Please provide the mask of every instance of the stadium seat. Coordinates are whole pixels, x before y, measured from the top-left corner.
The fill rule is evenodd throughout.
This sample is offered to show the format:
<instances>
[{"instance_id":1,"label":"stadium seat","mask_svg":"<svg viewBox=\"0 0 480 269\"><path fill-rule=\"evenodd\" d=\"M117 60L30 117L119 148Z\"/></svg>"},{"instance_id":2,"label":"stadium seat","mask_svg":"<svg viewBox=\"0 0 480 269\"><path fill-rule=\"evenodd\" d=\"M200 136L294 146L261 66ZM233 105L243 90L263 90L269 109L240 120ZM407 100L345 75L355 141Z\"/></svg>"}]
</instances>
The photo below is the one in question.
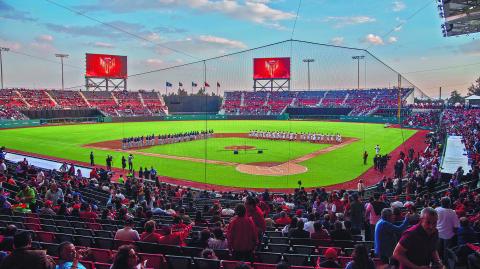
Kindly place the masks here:
<instances>
[{"instance_id":1,"label":"stadium seat","mask_svg":"<svg viewBox=\"0 0 480 269\"><path fill-rule=\"evenodd\" d=\"M161 250L161 249L158 244L145 242L138 241L134 244L138 247L138 251L144 253L149 253L153 254L158 253L162 253Z\"/></svg>"},{"instance_id":2,"label":"stadium seat","mask_svg":"<svg viewBox=\"0 0 480 269\"><path fill-rule=\"evenodd\" d=\"M280 253L261 252L260 252L258 252L256 253L258 261L262 263L276 263L280 261L282 257L282 254Z\"/></svg>"},{"instance_id":3,"label":"stadium seat","mask_svg":"<svg viewBox=\"0 0 480 269\"><path fill-rule=\"evenodd\" d=\"M193 257L199 257L200 254L203 249L202 248L194 247L190 247L186 246L181 248L182 250L183 255ZM215 252L217 252L216 249Z\"/></svg>"},{"instance_id":4,"label":"stadium seat","mask_svg":"<svg viewBox=\"0 0 480 269\"><path fill-rule=\"evenodd\" d=\"M52 232L36 231L35 233L36 237L38 240L39 241L47 243L56 243L56 235L53 233Z\"/></svg>"},{"instance_id":5,"label":"stadium seat","mask_svg":"<svg viewBox=\"0 0 480 269\"><path fill-rule=\"evenodd\" d=\"M260 263L255 262L254 264L253 262L253 269L274 269L276 268L276 264Z\"/></svg>"},{"instance_id":6,"label":"stadium seat","mask_svg":"<svg viewBox=\"0 0 480 269\"><path fill-rule=\"evenodd\" d=\"M220 269L220 260L216 260L199 258L195 257L194 260L195 269Z\"/></svg>"},{"instance_id":7,"label":"stadium seat","mask_svg":"<svg viewBox=\"0 0 480 269\"><path fill-rule=\"evenodd\" d=\"M112 259L112 252L108 249L102 249L94 248L90 248L90 253L93 261L95 262L106 263L110 263Z\"/></svg>"},{"instance_id":8,"label":"stadium seat","mask_svg":"<svg viewBox=\"0 0 480 269\"><path fill-rule=\"evenodd\" d=\"M284 254L283 256L286 261L291 265L295 265L302 266L307 264L308 263L309 255L299 254Z\"/></svg>"},{"instance_id":9,"label":"stadium seat","mask_svg":"<svg viewBox=\"0 0 480 269\"><path fill-rule=\"evenodd\" d=\"M297 245L293 245L293 249L294 253L301 254L311 255L312 254L315 252L315 247L313 246Z\"/></svg>"},{"instance_id":10,"label":"stadium seat","mask_svg":"<svg viewBox=\"0 0 480 269\"><path fill-rule=\"evenodd\" d=\"M224 269L235 269L238 265L244 263L240 261L224 260L223 260L222 259L221 264L223 268Z\"/></svg>"},{"instance_id":11,"label":"stadium seat","mask_svg":"<svg viewBox=\"0 0 480 269\"><path fill-rule=\"evenodd\" d=\"M106 238L96 237L94 239L96 248L107 249L112 249L114 245L114 240L110 238Z\"/></svg>"},{"instance_id":12,"label":"stadium seat","mask_svg":"<svg viewBox=\"0 0 480 269\"><path fill-rule=\"evenodd\" d=\"M165 255L169 269L191 269L192 262L191 261L191 257L177 256L169 255Z\"/></svg>"},{"instance_id":13,"label":"stadium seat","mask_svg":"<svg viewBox=\"0 0 480 269\"><path fill-rule=\"evenodd\" d=\"M268 250L269 252L280 253L282 254L286 252L290 249L290 246L287 244L268 244Z\"/></svg>"},{"instance_id":14,"label":"stadium seat","mask_svg":"<svg viewBox=\"0 0 480 269\"><path fill-rule=\"evenodd\" d=\"M147 260L147 267L150 267L154 269L166 269L167 266L166 261L164 256L160 254L152 254L144 253L140 253L138 254L141 260L143 261Z\"/></svg>"},{"instance_id":15,"label":"stadium seat","mask_svg":"<svg viewBox=\"0 0 480 269\"><path fill-rule=\"evenodd\" d=\"M111 265L112 264L104 263L96 262L94 263L95 269L110 269Z\"/></svg>"},{"instance_id":16,"label":"stadium seat","mask_svg":"<svg viewBox=\"0 0 480 269\"><path fill-rule=\"evenodd\" d=\"M79 246L88 247L92 247L94 245L94 241L93 241L92 237L88 236L76 235L74 236L75 242L75 244Z\"/></svg>"}]
</instances>

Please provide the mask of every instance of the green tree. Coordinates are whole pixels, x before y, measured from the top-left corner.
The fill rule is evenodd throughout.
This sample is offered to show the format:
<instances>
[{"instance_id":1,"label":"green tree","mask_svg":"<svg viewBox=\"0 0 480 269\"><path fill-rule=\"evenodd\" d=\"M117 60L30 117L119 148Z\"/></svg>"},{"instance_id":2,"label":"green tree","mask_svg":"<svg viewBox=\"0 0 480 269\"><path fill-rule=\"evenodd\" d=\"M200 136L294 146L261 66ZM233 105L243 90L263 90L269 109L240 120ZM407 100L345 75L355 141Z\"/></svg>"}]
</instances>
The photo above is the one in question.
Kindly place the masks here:
<instances>
[{"instance_id":1,"label":"green tree","mask_svg":"<svg viewBox=\"0 0 480 269\"><path fill-rule=\"evenodd\" d=\"M480 96L480 76L479 78L475 80L475 81L468 89L468 91L467 96L476 95Z\"/></svg>"},{"instance_id":2,"label":"green tree","mask_svg":"<svg viewBox=\"0 0 480 269\"><path fill-rule=\"evenodd\" d=\"M205 89L206 88L202 87L198 90L197 95L202 96L204 96L206 92L205 93Z\"/></svg>"},{"instance_id":3,"label":"green tree","mask_svg":"<svg viewBox=\"0 0 480 269\"><path fill-rule=\"evenodd\" d=\"M455 91L452 91L449 99L448 100L448 104L455 105L453 104L459 103L464 104L465 102L465 97L461 96L461 95L457 90L453 90Z\"/></svg>"}]
</instances>

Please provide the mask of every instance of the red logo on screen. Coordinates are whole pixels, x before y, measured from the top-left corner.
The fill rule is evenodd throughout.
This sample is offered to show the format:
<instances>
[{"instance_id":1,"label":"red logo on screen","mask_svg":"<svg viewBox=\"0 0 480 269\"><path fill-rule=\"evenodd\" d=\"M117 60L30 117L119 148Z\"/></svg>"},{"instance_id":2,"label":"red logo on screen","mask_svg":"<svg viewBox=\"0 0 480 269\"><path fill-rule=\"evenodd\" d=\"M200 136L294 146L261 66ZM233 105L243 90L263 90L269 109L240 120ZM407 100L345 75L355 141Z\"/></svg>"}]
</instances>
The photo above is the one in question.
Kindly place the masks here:
<instances>
[{"instance_id":1,"label":"red logo on screen","mask_svg":"<svg viewBox=\"0 0 480 269\"><path fill-rule=\"evenodd\" d=\"M87 64L86 73L86 77L116 78L127 78L127 57L125 56L112 55L96 54L86 54L86 66Z\"/></svg>"},{"instance_id":2,"label":"red logo on screen","mask_svg":"<svg viewBox=\"0 0 480 269\"><path fill-rule=\"evenodd\" d=\"M103 68L106 74L110 74L111 70L115 67L115 60L114 58L106 57L100 59L100 64Z\"/></svg>"},{"instance_id":3,"label":"red logo on screen","mask_svg":"<svg viewBox=\"0 0 480 269\"><path fill-rule=\"evenodd\" d=\"M290 58L254 58L254 79L290 79Z\"/></svg>"}]
</instances>

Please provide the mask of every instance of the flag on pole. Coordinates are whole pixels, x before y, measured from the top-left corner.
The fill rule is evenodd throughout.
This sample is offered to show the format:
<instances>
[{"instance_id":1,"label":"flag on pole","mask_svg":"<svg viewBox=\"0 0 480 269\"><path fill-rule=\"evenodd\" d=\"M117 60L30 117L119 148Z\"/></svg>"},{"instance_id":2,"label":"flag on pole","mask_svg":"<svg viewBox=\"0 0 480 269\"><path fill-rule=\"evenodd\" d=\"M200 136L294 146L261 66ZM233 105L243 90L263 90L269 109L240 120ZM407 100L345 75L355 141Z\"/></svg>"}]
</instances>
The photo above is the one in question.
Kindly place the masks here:
<instances>
[{"instance_id":1,"label":"flag on pole","mask_svg":"<svg viewBox=\"0 0 480 269\"><path fill-rule=\"evenodd\" d=\"M217 83L217 87L220 87L220 83L218 81Z\"/></svg>"},{"instance_id":2,"label":"flag on pole","mask_svg":"<svg viewBox=\"0 0 480 269\"><path fill-rule=\"evenodd\" d=\"M210 87L210 86L206 81L205 83L205 87Z\"/></svg>"},{"instance_id":3,"label":"flag on pole","mask_svg":"<svg viewBox=\"0 0 480 269\"><path fill-rule=\"evenodd\" d=\"M172 84L171 83L167 81L166 83L166 87L172 87Z\"/></svg>"},{"instance_id":4,"label":"flag on pole","mask_svg":"<svg viewBox=\"0 0 480 269\"><path fill-rule=\"evenodd\" d=\"M179 87L183 87L183 85L180 81L179 83Z\"/></svg>"},{"instance_id":5,"label":"flag on pole","mask_svg":"<svg viewBox=\"0 0 480 269\"><path fill-rule=\"evenodd\" d=\"M197 84L194 82L192 82L192 87L197 87Z\"/></svg>"}]
</instances>

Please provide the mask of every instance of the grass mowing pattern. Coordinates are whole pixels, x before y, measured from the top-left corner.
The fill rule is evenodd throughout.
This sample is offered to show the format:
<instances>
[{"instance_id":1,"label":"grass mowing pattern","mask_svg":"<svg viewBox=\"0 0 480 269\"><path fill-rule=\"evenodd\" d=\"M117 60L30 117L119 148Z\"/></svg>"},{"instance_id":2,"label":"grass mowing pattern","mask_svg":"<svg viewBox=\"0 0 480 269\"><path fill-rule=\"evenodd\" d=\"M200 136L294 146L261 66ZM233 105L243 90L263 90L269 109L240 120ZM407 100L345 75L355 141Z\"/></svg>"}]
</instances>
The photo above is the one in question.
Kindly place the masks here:
<instances>
[{"instance_id":1,"label":"grass mowing pattern","mask_svg":"<svg viewBox=\"0 0 480 269\"><path fill-rule=\"evenodd\" d=\"M139 122L53 126L37 128L25 128L0 130L0 144L9 148L73 160L88 162L90 149L81 147L85 144L117 139L124 137L151 134L183 132L193 130L212 129L217 133L245 133L252 129L258 130L304 132L340 133L346 137L356 137L358 141L339 149L306 161L300 164L308 167L308 172L302 174L289 176L258 176L239 173L232 167L178 160L166 159L136 155L134 161L135 170L140 166L154 166L162 175L206 183L237 187L276 188L296 188L298 180L302 180L304 187L324 186L348 181L355 178L373 165L374 146L380 144L382 153L390 152L403 142L401 130L394 128L386 128L381 124L372 124L337 122L302 121L162 121L160 122ZM315 143L281 142L283 145L274 145L276 155L270 160L265 160L263 155L254 154L238 155L238 161L252 162L294 159L300 143L313 147L307 150L314 151ZM203 158L218 158L231 160L235 156L222 156L208 144L213 142L202 140L190 154L199 154ZM96 163L105 164L106 153L114 156L114 167L120 167L121 152L95 150ZM362 153L365 148L369 153L368 165L364 166L362 160ZM403 136L405 140L414 134L415 130L403 130ZM233 138L234 145L242 145L246 142L244 138Z\"/></svg>"}]
</instances>

